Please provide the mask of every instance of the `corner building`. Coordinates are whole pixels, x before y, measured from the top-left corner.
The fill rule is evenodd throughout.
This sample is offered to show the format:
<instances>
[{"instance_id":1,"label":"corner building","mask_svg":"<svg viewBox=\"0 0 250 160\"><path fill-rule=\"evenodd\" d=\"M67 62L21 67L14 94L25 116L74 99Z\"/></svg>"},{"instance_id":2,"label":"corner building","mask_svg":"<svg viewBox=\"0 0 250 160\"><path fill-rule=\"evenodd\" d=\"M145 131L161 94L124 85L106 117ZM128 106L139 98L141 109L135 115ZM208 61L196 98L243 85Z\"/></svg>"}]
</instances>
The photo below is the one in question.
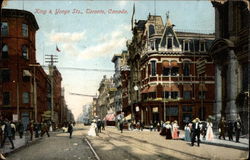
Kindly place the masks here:
<instances>
[{"instance_id":1,"label":"corner building","mask_svg":"<svg viewBox=\"0 0 250 160\"><path fill-rule=\"evenodd\" d=\"M214 34L207 34L183 32L176 32L173 25L168 17L165 24L160 16L149 15L147 20L139 20L133 29L133 37L132 42L128 45L129 55L128 64L129 62L131 70L130 75L130 97L133 99L130 101L131 111L136 121L141 120L147 125L156 121L164 121L168 120L172 121L177 120L179 125L183 126L186 122L190 122L194 118L198 117L202 120L206 120L208 116L213 114L214 96L214 66L212 60L208 54L207 51L214 38ZM140 88L136 91L137 87Z\"/></svg>"}]
</instances>

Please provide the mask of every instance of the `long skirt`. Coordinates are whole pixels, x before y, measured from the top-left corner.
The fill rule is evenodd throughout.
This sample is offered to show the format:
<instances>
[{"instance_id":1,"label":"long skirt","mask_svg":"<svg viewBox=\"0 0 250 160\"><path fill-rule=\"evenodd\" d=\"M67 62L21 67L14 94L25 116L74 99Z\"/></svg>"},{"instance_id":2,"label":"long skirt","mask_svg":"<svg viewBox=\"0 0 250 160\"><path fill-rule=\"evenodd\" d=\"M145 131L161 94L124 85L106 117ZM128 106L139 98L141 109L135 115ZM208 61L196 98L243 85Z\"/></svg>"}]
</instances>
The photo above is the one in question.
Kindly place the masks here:
<instances>
[{"instance_id":1,"label":"long skirt","mask_svg":"<svg viewBox=\"0 0 250 160\"><path fill-rule=\"evenodd\" d=\"M166 139L172 139L171 129L166 129Z\"/></svg>"}]
</instances>

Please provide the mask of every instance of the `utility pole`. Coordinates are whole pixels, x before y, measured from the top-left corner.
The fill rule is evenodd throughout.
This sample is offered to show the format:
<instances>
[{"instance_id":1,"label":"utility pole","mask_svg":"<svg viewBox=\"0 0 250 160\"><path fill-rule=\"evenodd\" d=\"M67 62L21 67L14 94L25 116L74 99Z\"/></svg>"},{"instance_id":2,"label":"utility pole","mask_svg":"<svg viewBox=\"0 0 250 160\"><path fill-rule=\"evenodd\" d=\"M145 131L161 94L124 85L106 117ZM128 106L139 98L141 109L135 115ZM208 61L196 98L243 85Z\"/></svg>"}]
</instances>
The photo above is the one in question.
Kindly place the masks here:
<instances>
[{"instance_id":1,"label":"utility pole","mask_svg":"<svg viewBox=\"0 0 250 160\"><path fill-rule=\"evenodd\" d=\"M53 123L54 119L54 79L53 75L54 71L54 63L57 63L58 61L58 56L56 55L44 55L46 56L45 58L45 62L48 63L49 63L49 72L51 87L51 120Z\"/></svg>"}]
</instances>

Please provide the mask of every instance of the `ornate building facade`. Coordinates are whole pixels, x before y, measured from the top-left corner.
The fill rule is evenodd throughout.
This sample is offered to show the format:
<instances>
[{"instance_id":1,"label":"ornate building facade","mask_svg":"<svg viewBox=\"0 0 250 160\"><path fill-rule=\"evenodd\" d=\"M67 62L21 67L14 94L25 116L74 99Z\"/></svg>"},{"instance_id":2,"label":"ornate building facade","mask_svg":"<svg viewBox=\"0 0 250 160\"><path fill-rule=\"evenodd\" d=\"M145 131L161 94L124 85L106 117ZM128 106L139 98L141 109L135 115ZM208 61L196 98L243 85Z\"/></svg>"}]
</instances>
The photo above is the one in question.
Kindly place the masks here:
<instances>
[{"instance_id":1,"label":"ornate building facade","mask_svg":"<svg viewBox=\"0 0 250 160\"><path fill-rule=\"evenodd\" d=\"M216 76L215 84L216 88L215 93L215 102L214 113L218 122L222 116L229 120L235 120L239 115L244 124L245 131L248 131L249 119L249 99L248 101L249 93L249 64L250 42L249 38L250 32L249 33L250 21L250 11L249 13L250 6L249 1L245 0L239 1L218 0L214 0L212 3L215 9L215 27L216 38L212 45L210 49L210 54L214 60L215 66L215 78Z\"/></svg>"},{"instance_id":2,"label":"ornate building facade","mask_svg":"<svg viewBox=\"0 0 250 160\"><path fill-rule=\"evenodd\" d=\"M132 41L128 46L129 55L128 62L130 66L129 89L129 96L131 100L129 104L132 108L133 119L142 121L147 125L155 121L177 120L180 126L185 124L183 123L190 122L195 116L205 121L208 116L213 114L214 94L214 65L207 51L214 38L214 34L203 34L183 32L175 32L173 25L168 17L165 24L160 16L149 15L147 20L139 20L133 29L133 37Z\"/></svg>"}]
</instances>

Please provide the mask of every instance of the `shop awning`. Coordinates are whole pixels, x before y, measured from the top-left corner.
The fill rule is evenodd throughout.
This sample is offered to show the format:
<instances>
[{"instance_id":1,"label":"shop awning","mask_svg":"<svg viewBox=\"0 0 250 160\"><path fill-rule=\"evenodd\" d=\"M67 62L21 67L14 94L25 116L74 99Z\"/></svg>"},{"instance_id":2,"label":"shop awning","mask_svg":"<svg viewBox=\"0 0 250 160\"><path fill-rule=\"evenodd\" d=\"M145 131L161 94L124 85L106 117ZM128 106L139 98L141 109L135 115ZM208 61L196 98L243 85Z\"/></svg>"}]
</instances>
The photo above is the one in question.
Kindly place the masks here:
<instances>
[{"instance_id":1,"label":"shop awning","mask_svg":"<svg viewBox=\"0 0 250 160\"><path fill-rule=\"evenodd\" d=\"M148 87L146 87L140 92L143 93L148 93Z\"/></svg>"},{"instance_id":2,"label":"shop awning","mask_svg":"<svg viewBox=\"0 0 250 160\"><path fill-rule=\"evenodd\" d=\"M174 84L171 84L171 91L177 91L178 93L179 90L178 85Z\"/></svg>"},{"instance_id":3,"label":"shop awning","mask_svg":"<svg viewBox=\"0 0 250 160\"><path fill-rule=\"evenodd\" d=\"M156 92L156 85L154 86L150 86L148 90L148 92Z\"/></svg>"},{"instance_id":4,"label":"shop awning","mask_svg":"<svg viewBox=\"0 0 250 160\"><path fill-rule=\"evenodd\" d=\"M172 91L171 90L171 87L168 85L163 87L163 91L168 92Z\"/></svg>"},{"instance_id":5,"label":"shop awning","mask_svg":"<svg viewBox=\"0 0 250 160\"><path fill-rule=\"evenodd\" d=\"M178 67L178 65L177 61L171 61L171 67Z\"/></svg>"},{"instance_id":6,"label":"shop awning","mask_svg":"<svg viewBox=\"0 0 250 160\"><path fill-rule=\"evenodd\" d=\"M23 76L25 77L26 76L31 77L32 75L29 70L23 70Z\"/></svg>"},{"instance_id":7,"label":"shop awning","mask_svg":"<svg viewBox=\"0 0 250 160\"><path fill-rule=\"evenodd\" d=\"M123 119L127 120L131 120L131 114L129 114Z\"/></svg>"},{"instance_id":8,"label":"shop awning","mask_svg":"<svg viewBox=\"0 0 250 160\"><path fill-rule=\"evenodd\" d=\"M192 88L190 84L184 84L183 86L183 90L186 91L192 91Z\"/></svg>"},{"instance_id":9,"label":"shop awning","mask_svg":"<svg viewBox=\"0 0 250 160\"><path fill-rule=\"evenodd\" d=\"M109 121L115 121L115 114L113 113L109 114L107 114L104 119L104 120Z\"/></svg>"},{"instance_id":10,"label":"shop awning","mask_svg":"<svg viewBox=\"0 0 250 160\"><path fill-rule=\"evenodd\" d=\"M163 61L162 66L165 68L169 68L170 66L169 61Z\"/></svg>"},{"instance_id":11,"label":"shop awning","mask_svg":"<svg viewBox=\"0 0 250 160\"><path fill-rule=\"evenodd\" d=\"M200 84L199 87L199 91L207 91L207 86L206 88L205 84Z\"/></svg>"}]
</instances>

